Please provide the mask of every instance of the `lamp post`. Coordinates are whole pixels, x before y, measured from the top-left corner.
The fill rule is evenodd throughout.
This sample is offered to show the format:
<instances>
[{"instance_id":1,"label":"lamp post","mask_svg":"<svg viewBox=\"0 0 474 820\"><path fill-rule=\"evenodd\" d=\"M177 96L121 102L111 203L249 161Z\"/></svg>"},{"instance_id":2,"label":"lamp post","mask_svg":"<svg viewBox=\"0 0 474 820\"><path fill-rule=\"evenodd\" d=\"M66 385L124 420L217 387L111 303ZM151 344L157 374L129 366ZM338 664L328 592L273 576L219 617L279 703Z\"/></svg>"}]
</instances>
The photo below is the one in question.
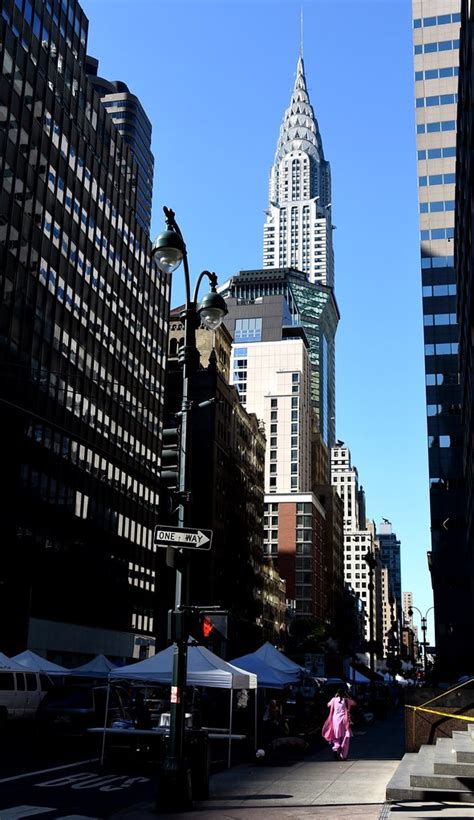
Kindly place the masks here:
<instances>
[{"instance_id":1,"label":"lamp post","mask_svg":"<svg viewBox=\"0 0 474 820\"><path fill-rule=\"evenodd\" d=\"M408 614L410 618L413 616L413 610L416 609L420 616L421 620L421 627L423 635L422 646L423 644L423 669L424 677L426 680L427 666L427 656L426 651L427 643L426 639L427 625L427 617L430 611L434 609L434 606L429 608L424 615L418 607L413 606L408 609Z\"/></svg>"},{"instance_id":2,"label":"lamp post","mask_svg":"<svg viewBox=\"0 0 474 820\"><path fill-rule=\"evenodd\" d=\"M372 708L374 707L375 697L375 653L374 618L374 572L377 565L377 560L373 552L369 550L364 557L364 559L368 566L369 572L369 585L368 583L370 612L369 615L369 634L370 660L371 680L370 685Z\"/></svg>"},{"instance_id":3,"label":"lamp post","mask_svg":"<svg viewBox=\"0 0 474 820\"><path fill-rule=\"evenodd\" d=\"M186 527L192 524L190 510L192 455L192 439L191 416L193 408L193 377L199 366L199 352L196 345L196 330L201 323L212 330L217 329L228 311L225 301L217 292L217 275L204 270L199 274L192 297L186 245L172 210L164 207L167 227L153 243L152 254L162 273L171 274L183 262L185 285L185 305L181 318L184 324L184 344L180 350L179 361L182 368L182 398L180 416L181 428L179 462L178 527ZM185 715L184 692L187 668L187 630L181 617L181 629L177 628L173 648L170 718L170 736L169 751L162 767L158 795L158 807L188 808L192 802L190 771L184 753L184 723ZM173 614L179 618L189 601L188 563L185 551L170 547L167 554L167 563L175 568L175 610ZM205 277L210 280L211 289L197 306L199 286Z\"/></svg>"}]
</instances>

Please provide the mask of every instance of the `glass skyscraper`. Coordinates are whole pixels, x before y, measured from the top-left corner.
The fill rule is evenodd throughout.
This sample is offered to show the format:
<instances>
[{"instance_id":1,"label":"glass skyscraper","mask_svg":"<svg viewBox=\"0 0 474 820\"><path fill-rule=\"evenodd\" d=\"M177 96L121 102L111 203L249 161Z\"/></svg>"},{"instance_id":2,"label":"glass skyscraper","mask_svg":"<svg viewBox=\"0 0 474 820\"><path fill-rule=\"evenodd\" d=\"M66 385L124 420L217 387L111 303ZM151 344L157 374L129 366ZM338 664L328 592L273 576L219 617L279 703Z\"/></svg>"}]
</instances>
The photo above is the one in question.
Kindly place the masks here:
<instances>
[{"instance_id":1,"label":"glass skyscraper","mask_svg":"<svg viewBox=\"0 0 474 820\"><path fill-rule=\"evenodd\" d=\"M110 81L98 76L98 60L88 56L86 63L86 71L90 81L101 98L103 104L124 140L130 147L136 162L138 173L134 183L137 192L136 205L136 220L150 234L154 159L151 149L152 126L138 98L132 93L124 82L118 81Z\"/></svg>"},{"instance_id":2,"label":"glass skyscraper","mask_svg":"<svg viewBox=\"0 0 474 820\"><path fill-rule=\"evenodd\" d=\"M0 19L0 358L0 505L2 528L0 647L8 654L27 648L72 664L100 651L117 658L139 657L142 646L155 641L154 617L158 576L152 534L158 507L159 446L164 392L165 319L168 308L169 286L152 261L150 239L135 217L137 165L129 148L103 107L84 71L88 23L77 0L3 0Z\"/></svg>"},{"instance_id":3,"label":"glass skyscraper","mask_svg":"<svg viewBox=\"0 0 474 820\"><path fill-rule=\"evenodd\" d=\"M413 28L420 236L423 309L431 520L431 549L429 556L435 607L436 639L439 667L448 667L458 657L465 640L467 594L464 552L464 496L462 458L462 442L458 351L459 335L456 312L456 277L454 267L454 239L457 106L459 54L460 0L413 0Z\"/></svg>"}]
</instances>

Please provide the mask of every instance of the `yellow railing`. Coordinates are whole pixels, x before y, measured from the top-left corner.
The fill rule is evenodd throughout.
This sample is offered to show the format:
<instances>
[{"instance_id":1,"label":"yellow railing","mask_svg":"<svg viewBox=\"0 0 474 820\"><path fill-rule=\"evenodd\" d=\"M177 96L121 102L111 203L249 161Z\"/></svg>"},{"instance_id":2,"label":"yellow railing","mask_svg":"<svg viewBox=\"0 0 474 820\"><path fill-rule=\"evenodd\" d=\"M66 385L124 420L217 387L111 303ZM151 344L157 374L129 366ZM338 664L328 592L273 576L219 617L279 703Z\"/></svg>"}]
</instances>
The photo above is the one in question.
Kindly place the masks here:
<instances>
[{"instance_id":1,"label":"yellow railing","mask_svg":"<svg viewBox=\"0 0 474 820\"><path fill-rule=\"evenodd\" d=\"M413 716L413 722L412 726L413 732L413 742L415 742L416 732L416 713L421 712L446 717L452 719L468 722L474 722L474 716L470 716L444 712L432 709L426 708L429 705L467 685L474 682L474 678L471 678L448 690L443 691L442 693L420 705L416 706L417 705L406 704L404 708L412 710Z\"/></svg>"}]
</instances>

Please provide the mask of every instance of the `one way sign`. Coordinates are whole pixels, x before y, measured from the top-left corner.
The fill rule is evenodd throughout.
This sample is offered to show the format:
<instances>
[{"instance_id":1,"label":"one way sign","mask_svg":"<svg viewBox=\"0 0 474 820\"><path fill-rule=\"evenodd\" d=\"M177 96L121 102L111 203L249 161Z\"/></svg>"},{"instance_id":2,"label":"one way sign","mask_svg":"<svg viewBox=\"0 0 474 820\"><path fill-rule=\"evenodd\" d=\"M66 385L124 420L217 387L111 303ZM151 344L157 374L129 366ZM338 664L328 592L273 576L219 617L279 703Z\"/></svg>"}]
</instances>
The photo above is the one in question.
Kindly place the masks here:
<instances>
[{"instance_id":1,"label":"one way sign","mask_svg":"<svg viewBox=\"0 0 474 820\"><path fill-rule=\"evenodd\" d=\"M186 528L166 527L157 525L154 530L154 544L158 547L172 547L188 549L207 550L211 549L212 537L213 534L211 530L192 529Z\"/></svg>"}]
</instances>

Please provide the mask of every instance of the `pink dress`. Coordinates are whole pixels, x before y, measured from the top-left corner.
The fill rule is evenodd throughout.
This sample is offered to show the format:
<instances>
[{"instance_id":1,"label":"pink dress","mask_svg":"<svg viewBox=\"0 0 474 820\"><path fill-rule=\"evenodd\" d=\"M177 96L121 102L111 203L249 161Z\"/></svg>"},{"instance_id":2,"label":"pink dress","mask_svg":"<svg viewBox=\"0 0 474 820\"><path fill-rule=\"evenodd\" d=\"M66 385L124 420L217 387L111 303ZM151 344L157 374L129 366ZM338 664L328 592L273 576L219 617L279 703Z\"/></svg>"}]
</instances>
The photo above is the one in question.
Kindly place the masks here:
<instances>
[{"instance_id":1,"label":"pink dress","mask_svg":"<svg viewBox=\"0 0 474 820\"><path fill-rule=\"evenodd\" d=\"M329 715L322 729L322 735L332 746L333 751L337 753L341 759L346 759L348 754L350 739L352 735L349 719L349 710L356 702L348 698L340 699L334 696L328 704L330 711Z\"/></svg>"}]
</instances>

